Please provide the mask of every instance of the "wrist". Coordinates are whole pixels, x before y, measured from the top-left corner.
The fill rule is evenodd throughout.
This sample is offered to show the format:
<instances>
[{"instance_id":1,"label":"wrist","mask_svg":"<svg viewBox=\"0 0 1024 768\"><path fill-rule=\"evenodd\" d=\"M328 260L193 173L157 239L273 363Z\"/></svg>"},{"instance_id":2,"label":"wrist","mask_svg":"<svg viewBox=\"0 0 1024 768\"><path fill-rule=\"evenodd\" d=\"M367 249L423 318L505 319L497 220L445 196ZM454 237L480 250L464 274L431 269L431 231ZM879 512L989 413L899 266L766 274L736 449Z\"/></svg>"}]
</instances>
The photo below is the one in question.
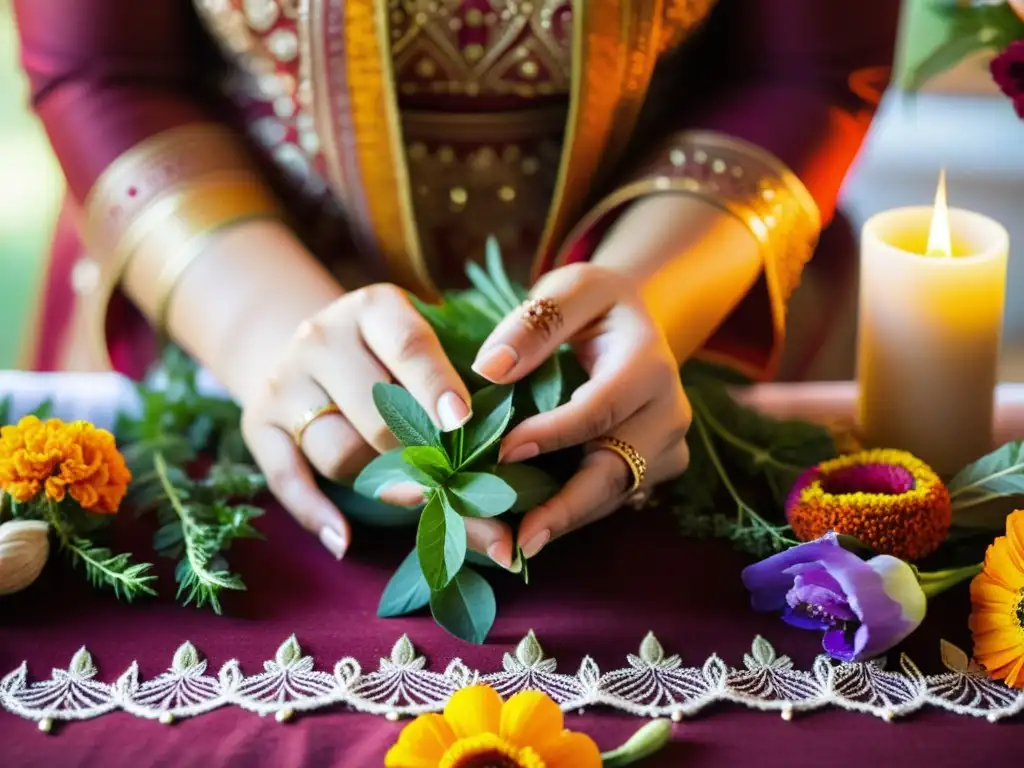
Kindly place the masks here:
<instances>
[{"instance_id":1,"label":"wrist","mask_svg":"<svg viewBox=\"0 0 1024 768\"><path fill-rule=\"evenodd\" d=\"M244 403L281 359L298 325L342 296L345 290L283 224L266 221L254 221L240 225L225 233L207 255L197 261L183 276L168 317L170 333L195 357L210 368L236 399Z\"/></svg>"}]
</instances>

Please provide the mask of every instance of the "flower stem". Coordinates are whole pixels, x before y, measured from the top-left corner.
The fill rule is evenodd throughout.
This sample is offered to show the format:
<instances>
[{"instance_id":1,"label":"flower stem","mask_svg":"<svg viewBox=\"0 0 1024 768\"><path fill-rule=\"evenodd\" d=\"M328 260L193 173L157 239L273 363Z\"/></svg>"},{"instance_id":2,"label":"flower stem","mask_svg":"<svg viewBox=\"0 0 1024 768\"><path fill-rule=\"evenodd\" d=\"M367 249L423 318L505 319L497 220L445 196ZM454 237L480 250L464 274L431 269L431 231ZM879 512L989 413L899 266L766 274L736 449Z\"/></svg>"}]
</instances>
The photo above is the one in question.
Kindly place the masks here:
<instances>
[{"instance_id":1,"label":"flower stem","mask_svg":"<svg viewBox=\"0 0 1024 768\"><path fill-rule=\"evenodd\" d=\"M660 751L671 739L672 723L666 719L658 719L650 722L641 727L627 742L618 748L602 755L602 765L606 768L618 768L636 763Z\"/></svg>"},{"instance_id":2,"label":"flower stem","mask_svg":"<svg viewBox=\"0 0 1024 768\"><path fill-rule=\"evenodd\" d=\"M959 568L925 573L918 573L918 579L925 594L929 599L942 593L954 586L975 576L983 569L983 562Z\"/></svg>"},{"instance_id":3,"label":"flower stem","mask_svg":"<svg viewBox=\"0 0 1024 768\"><path fill-rule=\"evenodd\" d=\"M721 439L735 448L752 456L756 465L767 465L772 466L779 470L798 474L806 468L780 461L774 457L770 451L753 444L730 432L713 414L696 392L690 395L691 405L700 410L702 418L707 424L708 428Z\"/></svg>"}]
</instances>

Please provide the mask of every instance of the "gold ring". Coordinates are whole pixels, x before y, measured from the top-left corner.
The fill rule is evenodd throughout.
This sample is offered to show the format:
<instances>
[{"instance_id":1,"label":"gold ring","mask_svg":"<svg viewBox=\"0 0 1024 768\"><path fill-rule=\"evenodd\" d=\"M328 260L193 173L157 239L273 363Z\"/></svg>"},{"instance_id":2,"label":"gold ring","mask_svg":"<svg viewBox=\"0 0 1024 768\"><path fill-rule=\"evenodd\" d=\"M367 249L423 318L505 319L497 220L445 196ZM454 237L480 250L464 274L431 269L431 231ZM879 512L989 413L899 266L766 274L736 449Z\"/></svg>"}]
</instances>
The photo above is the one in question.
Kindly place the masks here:
<instances>
[{"instance_id":1,"label":"gold ring","mask_svg":"<svg viewBox=\"0 0 1024 768\"><path fill-rule=\"evenodd\" d=\"M627 463L633 478L632 486L628 490L629 494L636 491L644 479L647 471L647 462L633 446L626 442L617 438L608 436L597 439L598 446L616 453Z\"/></svg>"},{"instance_id":2,"label":"gold ring","mask_svg":"<svg viewBox=\"0 0 1024 768\"><path fill-rule=\"evenodd\" d=\"M316 420L323 416L331 414L340 414L341 410L337 404L333 402L319 408L308 410L303 416L293 429L292 435L294 443L301 450L302 437L307 428Z\"/></svg>"},{"instance_id":3,"label":"gold ring","mask_svg":"<svg viewBox=\"0 0 1024 768\"><path fill-rule=\"evenodd\" d=\"M520 306L520 320L530 328L541 333L546 337L563 325L563 316L556 302L548 298L532 298L523 302Z\"/></svg>"}]
</instances>

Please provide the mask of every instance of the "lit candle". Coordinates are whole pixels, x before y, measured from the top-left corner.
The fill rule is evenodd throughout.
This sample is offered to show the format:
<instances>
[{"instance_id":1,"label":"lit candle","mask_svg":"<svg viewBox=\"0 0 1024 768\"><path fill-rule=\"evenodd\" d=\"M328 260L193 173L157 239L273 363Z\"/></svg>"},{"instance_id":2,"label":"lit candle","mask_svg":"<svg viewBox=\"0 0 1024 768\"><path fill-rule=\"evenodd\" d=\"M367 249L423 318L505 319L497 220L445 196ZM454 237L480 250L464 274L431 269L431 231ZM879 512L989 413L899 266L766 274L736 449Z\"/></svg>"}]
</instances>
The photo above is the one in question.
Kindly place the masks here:
<instances>
[{"instance_id":1,"label":"lit candle","mask_svg":"<svg viewBox=\"0 0 1024 768\"><path fill-rule=\"evenodd\" d=\"M865 443L870 446L907 449L946 476L992 449L992 422L1003 318L1009 236L1004 226L975 212L947 208L944 173L941 177L934 207L914 207L883 212L866 221L862 231L858 353L858 375L860 387L860 420Z\"/></svg>"}]
</instances>

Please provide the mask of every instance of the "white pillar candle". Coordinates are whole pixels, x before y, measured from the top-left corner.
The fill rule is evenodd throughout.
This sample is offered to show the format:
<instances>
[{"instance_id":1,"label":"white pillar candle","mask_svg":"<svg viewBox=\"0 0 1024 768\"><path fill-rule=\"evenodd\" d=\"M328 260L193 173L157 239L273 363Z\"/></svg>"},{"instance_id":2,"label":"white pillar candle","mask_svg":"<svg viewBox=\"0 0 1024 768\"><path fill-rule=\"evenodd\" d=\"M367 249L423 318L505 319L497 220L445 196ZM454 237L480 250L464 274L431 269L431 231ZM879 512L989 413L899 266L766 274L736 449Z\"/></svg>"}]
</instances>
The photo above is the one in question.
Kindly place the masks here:
<instances>
[{"instance_id":1,"label":"white pillar candle","mask_svg":"<svg viewBox=\"0 0 1024 768\"><path fill-rule=\"evenodd\" d=\"M1002 329L1009 239L1006 229L986 216L960 209L946 210L943 183L935 206L898 209L878 214L867 221L862 231L858 355L861 427L866 445L903 449L915 454L943 475L950 475L991 449L994 400Z\"/></svg>"}]
</instances>

